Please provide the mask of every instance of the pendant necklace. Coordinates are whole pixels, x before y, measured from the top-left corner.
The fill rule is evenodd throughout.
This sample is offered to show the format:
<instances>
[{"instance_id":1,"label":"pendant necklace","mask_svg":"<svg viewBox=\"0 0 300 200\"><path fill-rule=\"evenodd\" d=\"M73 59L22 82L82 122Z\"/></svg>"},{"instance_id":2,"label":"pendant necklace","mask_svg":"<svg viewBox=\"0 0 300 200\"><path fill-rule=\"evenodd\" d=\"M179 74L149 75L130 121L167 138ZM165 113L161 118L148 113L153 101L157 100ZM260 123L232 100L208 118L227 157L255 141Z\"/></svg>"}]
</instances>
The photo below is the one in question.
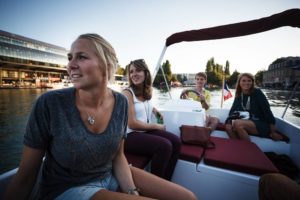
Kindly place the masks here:
<instances>
[{"instance_id":1,"label":"pendant necklace","mask_svg":"<svg viewBox=\"0 0 300 200\"><path fill-rule=\"evenodd\" d=\"M94 117L90 115L89 114L86 110L85 113L86 113L88 117L87 120L88 124L93 125L94 125L95 121L95 117ZM81 104L84 106L85 106L83 102L81 100Z\"/></svg>"},{"instance_id":2,"label":"pendant necklace","mask_svg":"<svg viewBox=\"0 0 300 200\"><path fill-rule=\"evenodd\" d=\"M88 118L87 120L90 125L92 125L96 122L95 121L94 117L90 116L87 112Z\"/></svg>"},{"instance_id":3,"label":"pendant necklace","mask_svg":"<svg viewBox=\"0 0 300 200\"><path fill-rule=\"evenodd\" d=\"M243 101L244 103L244 96L242 92L241 94L241 105L244 111L247 111L248 110L249 112L250 108L250 96L248 96L246 104L246 105L245 107Z\"/></svg>"}]
</instances>

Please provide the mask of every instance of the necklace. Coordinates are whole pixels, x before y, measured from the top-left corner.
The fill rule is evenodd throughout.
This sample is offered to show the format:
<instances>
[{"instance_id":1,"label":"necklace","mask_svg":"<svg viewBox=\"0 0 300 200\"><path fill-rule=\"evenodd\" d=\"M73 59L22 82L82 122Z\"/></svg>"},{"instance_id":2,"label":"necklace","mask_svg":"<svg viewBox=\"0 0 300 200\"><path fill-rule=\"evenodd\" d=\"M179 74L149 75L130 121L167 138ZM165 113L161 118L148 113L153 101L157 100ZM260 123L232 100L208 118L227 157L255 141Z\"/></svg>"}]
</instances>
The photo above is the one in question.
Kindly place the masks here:
<instances>
[{"instance_id":1,"label":"necklace","mask_svg":"<svg viewBox=\"0 0 300 200\"><path fill-rule=\"evenodd\" d=\"M83 111L86 113L87 117L87 121L89 125L94 125L95 123L95 117L91 115L85 110ZM96 113L97 115L98 111L98 107L99 108L103 105L104 101L104 100L103 98L102 102L100 102L96 108L95 114ZM79 101L82 106L83 107L87 108L87 105L86 107L83 101L82 101L80 97L79 96Z\"/></svg>"},{"instance_id":2,"label":"necklace","mask_svg":"<svg viewBox=\"0 0 300 200\"><path fill-rule=\"evenodd\" d=\"M95 123L95 117L94 117L90 115L89 114L86 110L85 113L86 113L88 117L87 116L87 121L90 125L94 125ZM82 101L81 100L81 104L86 107Z\"/></svg>"},{"instance_id":3,"label":"necklace","mask_svg":"<svg viewBox=\"0 0 300 200\"><path fill-rule=\"evenodd\" d=\"M242 92L241 97L241 105L244 111L248 110L249 112L250 108L250 96L248 96L246 104L246 105L245 107L243 101L244 103L244 96Z\"/></svg>"},{"instance_id":4,"label":"necklace","mask_svg":"<svg viewBox=\"0 0 300 200\"><path fill-rule=\"evenodd\" d=\"M87 112L88 118L87 120L90 125L92 125L96 122L95 121L94 117L90 116Z\"/></svg>"}]
</instances>

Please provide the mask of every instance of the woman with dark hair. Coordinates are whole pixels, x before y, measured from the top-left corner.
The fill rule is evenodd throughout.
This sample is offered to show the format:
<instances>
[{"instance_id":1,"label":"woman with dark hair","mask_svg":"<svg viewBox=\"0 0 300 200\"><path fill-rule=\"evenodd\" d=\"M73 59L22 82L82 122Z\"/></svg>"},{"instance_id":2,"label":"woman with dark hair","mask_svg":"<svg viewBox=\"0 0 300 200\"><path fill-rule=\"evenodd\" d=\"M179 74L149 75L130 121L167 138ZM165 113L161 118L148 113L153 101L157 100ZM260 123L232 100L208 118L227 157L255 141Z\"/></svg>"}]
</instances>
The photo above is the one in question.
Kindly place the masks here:
<instances>
[{"instance_id":1,"label":"woman with dark hair","mask_svg":"<svg viewBox=\"0 0 300 200\"><path fill-rule=\"evenodd\" d=\"M127 97L129 106L127 137L125 141L125 151L127 152L149 156L152 158L151 165L151 172L156 175L171 181L172 175L180 152L181 142L179 137L174 134L167 132L164 125L155 123L151 123L151 115L153 114L161 119L162 116L157 109L153 107L150 101L152 97L152 81L150 72L144 60L142 59L130 61L127 70L129 83L129 87L122 92Z\"/></svg>"},{"instance_id":2,"label":"woman with dark hair","mask_svg":"<svg viewBox=\"0 0 300 200\"><path fill-rule=\"evenodd\" d=\"M236 111L244 113L242 114L248 117L244 119L230 119L226 121L226 130L230 138L245 140L250 140L249 134L258 136L263 137L271 138L275 140L279 140L282 139L282 136L275 132L275 119L271 110L267 99L263 93L260 89L254 87L254 76L249 73L241 73L237 81L235 98L232 106L230 110L229 115L230 117Z\"/></svg>"}]
</instances>

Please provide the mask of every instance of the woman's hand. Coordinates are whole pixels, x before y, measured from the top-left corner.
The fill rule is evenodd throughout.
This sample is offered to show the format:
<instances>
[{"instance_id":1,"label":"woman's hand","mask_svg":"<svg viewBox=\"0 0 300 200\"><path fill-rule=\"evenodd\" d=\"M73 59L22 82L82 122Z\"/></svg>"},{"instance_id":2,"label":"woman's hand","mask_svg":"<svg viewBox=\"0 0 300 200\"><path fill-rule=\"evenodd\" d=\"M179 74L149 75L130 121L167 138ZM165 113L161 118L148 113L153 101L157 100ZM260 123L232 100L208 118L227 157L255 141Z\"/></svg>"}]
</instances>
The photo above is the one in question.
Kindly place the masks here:
<instances>
[{"instance_id":1,"label":"woman's hand","mask_svg":"<svg viewBox=\"0 0 300 200\"><path fill-rule=\"evenodd\" d=\"M162 130L166 130L166 129L165 125L161 124L155 124L156 128L154 129Z\"/></svg>"},{"instance_id":2,"label":"woman's hand","mask_svg":"<svg viewBox=\"0 0 300 200\"><path fill-rule=\"evenodd\" d=\"M283 140L283 136L276 132L276 129L274 124L271 124L270 127L271 130L269 135L271 139L276 140L274 141Z\"/></svg>"},{"instance_id":3,"label":"woman's hand","mask_svg":"<svg viewBox=\"0 0 300 200\"><path fill-rule=\"evenodd\" d=\"M272 131L269 135L271 139L275 140L276 141L283 140L283 136L278 133L274 131Z\"/></svg>"}]
</instances>

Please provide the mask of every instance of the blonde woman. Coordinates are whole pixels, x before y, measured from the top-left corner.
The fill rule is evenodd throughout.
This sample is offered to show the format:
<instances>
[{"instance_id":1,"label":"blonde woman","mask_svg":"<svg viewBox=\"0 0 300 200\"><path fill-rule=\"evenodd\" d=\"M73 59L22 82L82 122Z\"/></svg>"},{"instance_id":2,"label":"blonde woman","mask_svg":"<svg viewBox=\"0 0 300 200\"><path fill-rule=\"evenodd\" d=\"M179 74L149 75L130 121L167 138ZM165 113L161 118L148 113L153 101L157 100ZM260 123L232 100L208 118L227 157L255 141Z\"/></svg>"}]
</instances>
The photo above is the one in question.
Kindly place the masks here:
<instances>
[{"instance_id":1,"label":"blonde woman","mask_svg":"<svg viewBox=\"0 0 300 200\"><path fill-rule=\"evenodd\" d=\"M85 34L79 36L72 44L68 57L68 72L74 87L66 89L48 92L39 97L32 110L27 126L24 138L24 147L20 165L17 173L9 185L4 199L29 199L34 183L38 183L37 199L54 199L61 200L78 199L83 200L94 199L119 200L168 199L197 199L192 192L176 184L166 181L139 169L129 166L123 152L128 116L128 106L126 98L121 94L111 90L107 86L108 81L112 77L117 65L117 59L113 47L103 38L96 34ZM39 170L43 161L43 157L45 157L40 181L36 181ZM117 192L119 187L121 192Z\"/></svg>"}]
</instances>

